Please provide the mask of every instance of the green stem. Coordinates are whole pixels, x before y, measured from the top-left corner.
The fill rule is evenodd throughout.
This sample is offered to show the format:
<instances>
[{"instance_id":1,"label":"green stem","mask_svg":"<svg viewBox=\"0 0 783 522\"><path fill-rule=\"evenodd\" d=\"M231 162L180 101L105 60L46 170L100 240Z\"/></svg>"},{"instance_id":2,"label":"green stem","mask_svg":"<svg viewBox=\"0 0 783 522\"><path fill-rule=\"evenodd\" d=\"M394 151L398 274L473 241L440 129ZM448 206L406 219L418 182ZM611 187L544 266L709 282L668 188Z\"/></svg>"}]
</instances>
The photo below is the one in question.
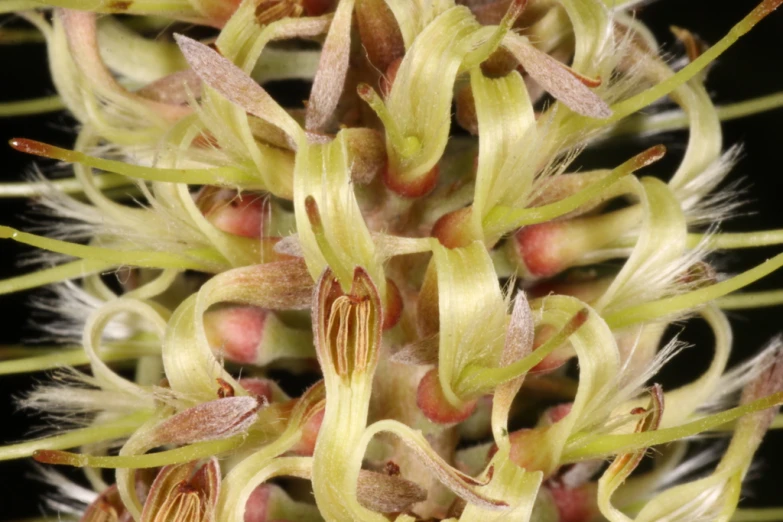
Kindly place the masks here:
<instances>
[{"instance_id":1,"label":"green stem","mask_svg":"<svg viewBox=\"0 0 783 522\"><path fill-rule=\"evenodd\" d=\"M0 14L14 13L20 11L32 10L41 6L39 2L31 0L5 0L0 3Z\"/></svg>"},{"instance_id":2,"label":"green stem","mask_svg":"<svg viewBox=\"0 0 783 522\"><path fill-rule=\"evenodd\" d=\"M189 269L209 272L213 271L214 266L190 257L181 256L167 252L149 251L129 251L111 248L83 245L22 232L7 226L0 226L0 239L9 239L42 249L70 256L83 258L97 263L102 262L113 265L126 265L150 268L173 268L182 270ZM188 252L195 255L196 251L192 250Z\"/></svg>"},{"instance_id":3,"label":"green stem","mask_svg":"<svg viewBox=\"0 0 783 522\"><path fill-rule=\"evenodd\" d=\"M592 441L580 443L580 434L572 437L569 445L564 452L562 458L562 463L566 463L605 457L611 455L627 453L693 436L703 432L716 429L723 425L750 413L765 410L780 405L783 401L783 391L738 407L677 426L653 431L625 434L612 434L596 436Z\"/></svg>"},{"instance_id":4,"label":"green stem","mask_svg":"<svg viewBox=\"0 0 783 522\"><path fill-rule=\"evenodd\" d=\"M546 222L571 212L588 203L613 188L616 183L632 172L618 169L607 177L570 196L556 202L537 207L525 208L496 207L491 210L483 221L485 233L488 237L500 237L509 231L523 226Z\"/></svg>"},{"instance_id":5,"label":"green stem","mask_svg":"<svg viewBox=\"0 0 783 522\"><path fill-rule=\"evenodd\" d=\"M37 197L51 193L77 194L82 193L84 189L82 183L75 178L66 178L39 182L18 182L4 183L0 184L0 198L22 198ZM95 188L103 190L110 190L115 188L132 186L134 181L125 176L116 174L105 174L94 177Z\"/></svg>"},{"instance_id":6,"label":"green stem","mask_svg":"<svg viewBox=\"0 0 783 522\"><path fill-rule=\"evenodd\" d=\"M196 18L197 14L190 3L185 0L134 0L128 3L111 0L40 0L28 1L20 0L19 2L39 8L48 7L57 7L101 13L117 13L135 15L153 14L162 15L180 15L190 18Z\"/></svg>"},{"instance_id":7,"label":"green stem","mask_svg":"<svg viewBox=\"0 0 783 522\"><path fill-rule=\"evenodd\" d=\"M696 247L706 236L709 247L717 249L728 249L751 248L777 245L783 243L783 229L778 230L758 231L743 233L721 233L709 235L710 234L688 234L688 243L690 247Z\"/></svg>"},{"instance_id":8,"label":"green stem","mask_svg":"<svg viewBox=\"0 0 783 522\"><path fill-rule=\"evenodd\" d=\"M630 307L611 313L605 317L607 324L614 330L626 327L638 323L652 321L670 315L690 310L738 290L762 278L783 266L783 254L780 254L749 270L730 279L687 293Z\"/></svg>"},{"instance_id":9,"label":"green stem","mask_svg":"<svg viewBox=\"0 0 783 522\"><path fill-rule=\"evenodd\" d=\"M60 450L98 442L126 437L139 428L150 416L150 411L140 411L116 420L70 431L59 435L32 441L0 447L0 461L27 457L32 456L34 452L41 450Z\"/></svg>"},{"instance_id":10,"label":"green stem","mask_svg":"<svg viewBox=\"0 0 783 522\"><path fill-rule=\"evenodd\" d=\"M583 117L576 118L568 127L572 127L577 130L589 127L604 126L618 121L648 106L657 100L669 94L696 76L728 49L775 8L779 2L772 0L765 0L738 23L719 41L677 73L654 86L628 99L622 101L611 107L613 114L608 118L596 121Z\"/></svg>"},{"instance_id":11,"label":"green stem","mask_svg":"<svg viewBox=\"0 0 783 522\"><path fill-rule=\"evenodd\" d=\"M717 305L724 310L734 310L760 308L783 305L783 290L773 290L769 291L751 292L725 296L717 300Z\"/></svg>"},{"instance_id":12,"label":"green stem","mask_svg":"<svg viewBox=\"0 0 783 522\"><path fill-rule=\"evenodd\" d=\"M179 464L221 454L237 448L246 440L244 434L224 439L197 443L170 450L140 455L110 456L95 456L65 452L44 450L36 452L33 456L39 461L52 464L68 465L77 467L138 469L145 468L154 468L174 464Z\"/></svg>"},{"instance_id":13,"label":"green stem","mask_svg":"<svg viewBox=\"0 0 783 522\"><path fill-rule=\"evenodd\" d=\"M143 180L173 183L180 183L200 185L204 184L233 187L240 185L251 187L258 186L259 179L251 172L233 167L219 167L199 169L188 169L149 167L91 156L79 151L74 151L35 141L21 138L14 138L9 142L12 147L21 152L47 158L54 159L70 163L77 163L105 171Z\"/></svg>"},{"instance_id":14,"label":"green stem","mask_svg":"<svg viewBox=\"0 0 783 522\"><path fill-rule=\"evenodd\" d=\"M38 270L29 274L0 280L0 295L21 291L57 282L84 277L84 276L110 269L118 265L115 263L109 263L98 260L88 260L90 259L70 262L47 269Z\"/></svg>"},{"instance_id":15,"label":"green stem","mask_svg":"<svg viewBox=\"0 0 783 522\"><path fill-rule=\"evenodd\" d=\"M690 123L688 116L682 110L673 110L651 115L642 115L621 122L611 131L610 136L634 135L664 132L687 129ZM783 108L783 91L769 95L715 107L719 119L724 122L757 114L776 109Z\"/></svg>"},{"instance_id":16,"label":"green stem","mask_svg":"<svg viewBox=\"0 0 783 522\"><path fill-rule=\"evenodd\" d=\"M588 311L582 310L573 317L565 326L538 348L525 357L509 365L491 368L485 367L469 366L465 368L456 386L459 390L458 394L463 401L491 390L502 384L527 373L542 361L557 348L563 345L574 332L586 321Z\"/></svg>"},{"instance_id":17,"label":"green stem","mask_svg":"<svg viewBox=\"0 0 783 522\"><path fill-rule=\"evenodd\" d=\"M59 111L64 109L65 105L61 98L57 95L18 101L0 103L0 118L6 117L25 116ZM0 32L0 41L4 41L11 36Z\"/></svg>"},{"instance_id":18,"label":"green stem","mask_svg":"<svg viewBox=\"0 0 783 522\"><path fill-rule=\"evenodd\" d=\"M783 508L760 508L758 509L737 509L731 518L731 522L778 522L783 521Z\"/></svg>"},{"instance_id":19,"label":"green stem","mask_svg":"<svg viewBox=\"0 0 783 522\"><path fill-rule=\"evenodd\" d=\"M4 375L42 371L67 366L77 366L89 364L90 360L82 348L60 349L53 353L0 362L0 375ZM106 362L112 362L130 360L145 356L160 355L160 349L152 347L118 347L100 352L101 359Z\"/></svg>"}]
</instances>

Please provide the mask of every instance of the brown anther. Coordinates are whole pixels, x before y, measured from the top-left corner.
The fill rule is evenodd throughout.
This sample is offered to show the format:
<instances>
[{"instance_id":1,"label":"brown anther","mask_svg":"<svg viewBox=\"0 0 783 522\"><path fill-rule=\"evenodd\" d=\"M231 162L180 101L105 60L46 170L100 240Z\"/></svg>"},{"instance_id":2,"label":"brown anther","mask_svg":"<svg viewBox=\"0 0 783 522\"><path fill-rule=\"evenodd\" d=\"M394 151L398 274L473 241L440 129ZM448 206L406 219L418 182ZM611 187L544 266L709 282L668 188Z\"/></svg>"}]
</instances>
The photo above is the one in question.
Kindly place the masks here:
<instances>
[{"instance_id":1,"label":"brown anther","mask_svg":"<svg viewBox=\"0 0 783 522\"><path fill-rule=\"evenodd\" d=\"M296 18L302 15L304 8L300 0L263 0L256 6L255 13L255 20L259 25L264 26L281 19L286 18Z\"/></svg>"},{"instance_id":2,"label":"brown anther","mask_svg":"<svg viewBox=\"0 0 783 522\"><path fill-rule=\"evenodd\" d=\"M216 380L219 385L217 392L218 398L235 397L235 390L232 385L227 382L221 378L217 378Z\"/></svg>"},{"instance_id":3,"label":"brown anther","mask_svg":"<svg viewBox=\"0 0 783 522\"><path fill-rule=\"evenodd\" d=\"M390 476L399 476L401 472L400 467L393 461L390 460L385 463L384 469L385 473Z\"/></svg>"},{"instance_id":4,"label":"brown anther","mask_svg":"<svg viewBox=\"0 0 783 522\"><path fill-rule=\"evenodd\" d=\"M183 479L177 486L177 494L191 494L198 493L198 490L194 487L187 481Z\"/></svg>"},{"instance_id":5,"label":"brown anther","mask_svg":"<svg viewBox=\"0 0 783 522\"><path fill-rule=\"evenodd\" d=\"M710 286L718 282L718 275L714 268L709 264L703 261L698 261L689 267L679 278L680 283L698 288Z\"/></svg>"},{"instance_id":6,"label":"brown anther","mask_svg":"<svg viewBox=\"0 0 783 522\"><path fill-rule=\"evenodd\" d=\"M675 26L671 26L670 29L673 34L683 45L690 62L692 62L698 58L706 48L705 43L697 36L688 30L686 29Z\"/></svg>"},{"instance_id":7,"label":"brown anther","mask_svg":"<svg viewBox=\"0 0 783 522\"><path fill-rule=\"evenodd\" d=\"M132 6L133 2L128 0L118 0L110 3L109 5L109 9L114 12L121 12L126 11Z\"/></svg>"}]
</instances>

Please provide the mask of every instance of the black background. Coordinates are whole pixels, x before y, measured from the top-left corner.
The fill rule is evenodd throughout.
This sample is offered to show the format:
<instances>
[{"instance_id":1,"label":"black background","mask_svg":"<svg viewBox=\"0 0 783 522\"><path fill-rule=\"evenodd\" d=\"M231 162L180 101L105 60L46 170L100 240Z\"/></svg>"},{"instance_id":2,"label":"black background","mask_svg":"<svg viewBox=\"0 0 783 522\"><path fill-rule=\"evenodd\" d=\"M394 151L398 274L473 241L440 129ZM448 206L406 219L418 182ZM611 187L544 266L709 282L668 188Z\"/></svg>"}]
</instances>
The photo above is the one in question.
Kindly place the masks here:
<instances>
[{"instance_id":1,"label":"black background","mask_svg":"<svg viewBox=\"0 0 783 522\"><path fill-rule=\"evenodd\" d=\"M739 142L745 145L742 160L730 176L729 181L744 178L749 202L745 209L755 211L724 224L723 229L731 231L783 228L783 182L780 158L783 147L783 109L726 123L723 128L726 146ZM770 16L722 56L709 75L708 88L718 103L730 103L783 90L783 13L783 9ZM667 28L672 25L688 28L712 44L755 6L757 0L660 0L641 9L639 16L651 26L667 51L680 55L683 51L674 42ZM43 44L0 46L0 100L17 100L52 94ZM38 515L42 487L28 476L34 468L29 461L0 462L0 522ZM762 447L753 480L747 490L744 505L771 506L783 504L780 494L783 481L783 433L769 433ZM781 307L730 314L735 331L734 361L741 360L757 352L769 338L783 329ZM0 444L21 440L43 422L16 410L13 399L43 376L0 376ZM13 137L28 137L66 146L72 144L72 120L61 113L40 116L0 120L0 144ZM664 385L672 386L694 377L706 366L710 356L711 338L698 324L686 329L684 338L696 345L671 362L660 376ZM26 309L29 294L0 296L0 344L14 343L33 334ZM723 257L722 267L734 272L749 268L783 249L779 247L729 253ZM18 181L30 166L30 158L0 145L0 180ZM29 226L22 217L28 207L26 202L14 200L0 200L0 223L21 228ZM15 258L26 249L4 239L0 244L0 275L7 276L23 273L25 269L16 266ZM589 155L590 163L600 163L603 156L613 158L600 166L615 166L615 157L626 157L652 143L627 142ZM657 174L666 177L684 148L685 133L679 132L656 138L654 142L664 142L671 153L667 165L659 165ZM783 288L783 274L774 274L755 288Z\"/></svg>"}]
</instances>

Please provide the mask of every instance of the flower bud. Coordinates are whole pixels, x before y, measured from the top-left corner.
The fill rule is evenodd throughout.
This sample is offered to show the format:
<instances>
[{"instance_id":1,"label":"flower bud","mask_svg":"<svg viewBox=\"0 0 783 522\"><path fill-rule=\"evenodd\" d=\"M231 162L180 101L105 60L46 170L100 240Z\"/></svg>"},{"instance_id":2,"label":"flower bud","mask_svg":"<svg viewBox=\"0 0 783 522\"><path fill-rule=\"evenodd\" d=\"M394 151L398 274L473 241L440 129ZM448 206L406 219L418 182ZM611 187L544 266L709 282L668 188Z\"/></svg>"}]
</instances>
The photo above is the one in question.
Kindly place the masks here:
<instances>
[{"instance_id":1,"label":"flower bud","mask_svg":"<svg viewBox=\"0 0 783 522\"><path fill-rule=\"evenodd\" d=\"M242 378L237 381L241 387L257 399L258 402L263 403L282 402L289 399L276 383L270 379L253 377L251 378Z\"/></svg>"},{"instance_id":2,"label":"flower bud","mask_svg":"<svg viewBox=\"0 0 783 522\"><path fill-rule=\"evenodd\" d=\"M560 367L572 357L575 355L574 350L567 344L557 348L532 369L530 373L546 373L554 370ZM534 351L539 348L555 335L559 331L554 327L550 325L543 325L536 334L533 346Z\"/></svg>"},{"instance_id":3,"label":"flower bud","mask_svg":"<svg viewBox=\"0 0 783 522\"><path fill-rule=\"evenodd\" d=\"M318 436L324 416L324 409L322 408L307 417L301 429L301 438L291 450L295 454L303 456L312 456L315 448Z\"/></svg>"},{"instance_id":4,"label":"flower bud","mask_svg":"<svg viewBox=\"0 0 783 522\"><path fill-rule=\"evenodd\" d=\"M434 189L438 182L440 170L437 164L427 172L411 179L407 179L401 175L388 163L383 172L383 180L386 187L400 196L407 198L417 198L422 197L428 194Z\"/></svg>"},{"instance_id":5,"label":"flower bud","mask_svg":"<svg viewBox=\"0 0 783 522\"><path fill-rule=\"evenodd\" d=\"M562 221L549 222L523 227L507 243L507 254L510 260L516 264L518 273L522 278L533 279L551 277L566 269L579 263L580 258L608 245L638 224L642 212L637 206L605 214Z\"/></svg>"},{"instance_id":6,"label":"flower bud","mask_svg":"<svg viewBox=\"0 0 783 522\"><path fill-rule=\"evenodd\" d=\"M400 59L405 51L404 44L397 20L384 0L357 0L355 7L355 14L361 42L369 60L374 67L381 71L385 71L396 60Z\"/></svg>"},{"instance_id":7,"label":"flower bud","mask_svg":"<svg viewBox=\"0 0 783 522\"><path fill-rule=\"evenodd\" d=\"M544 487L547 489L551 496L557 509L559 516L558 522L588 522L595 519L599 512L596 501L596 492L597 486L593 483L587 483L575 488L570 488L555 481L548 481Z\"/></svg>"},{"instance_id":8,"label":"flower bud","mask_svg":"<svg viewBox=\"0 0 783 522\"><path fill-rule=\"evenodd\" d=\"M467 401L458 406L452 405L446 398L443 392L439 381L438 370L435 368L426 373L420 382L417 391L417 405L428 419L439 424L452 424L464 421L472 414L476 407L477 403L477 399Z\"/></svg>"},{"instance_id":9,"label":"flower bud","mask_svg":"<svg viewBox=\"0 0 783 522\"><path fill-rule=\"evenodd\" d=\"M437 221L433 227L431 235L437 238L442 245L448 248L457 248L467 246L473 241L479 238L480 232L473 229L472 207L464 207L464 208L448 213L443 216Z\"/></svg>"},{"instance_id":10,"label":"flower bud","mask_svg":"<svg viewBox=\"0 0 783 522\"><path fill-rule=\"evenodd\" d=\"M266 365L280 358L305 358L314 357L311 333L286 326L274 312L251 306L235 306L208 311L204 316L204 324L208 340L213 350L223 354L228 360L241 364Z\"/></svg>"},{"instance_id":11,"label":"flower bud","mask_svg":"<svg viewBox=\"0 0 783 522\"><path fill-rule=\"evenodd\" d=\"M207 186L202 189L197 196L197 205L209 222L221 231L244 237L259 238L265 235L264 224L271 210L268 198L258 195L247 194L241 195L233 190Z\"/></svg>"}]
</instances>

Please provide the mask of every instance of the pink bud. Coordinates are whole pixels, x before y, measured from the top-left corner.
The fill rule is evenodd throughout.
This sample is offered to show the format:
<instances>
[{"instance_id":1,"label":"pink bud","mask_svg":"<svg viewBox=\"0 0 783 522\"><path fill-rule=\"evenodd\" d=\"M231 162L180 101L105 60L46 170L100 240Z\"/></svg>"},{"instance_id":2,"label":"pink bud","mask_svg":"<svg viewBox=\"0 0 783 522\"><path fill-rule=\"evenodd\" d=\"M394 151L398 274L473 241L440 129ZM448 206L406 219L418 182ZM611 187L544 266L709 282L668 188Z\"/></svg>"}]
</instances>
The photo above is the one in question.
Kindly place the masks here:
<instances>
[{"instance_id":1,"label":"pink bud","mask_svg":"<svg viewBox=\"0 0 783 522\"><path fill-rule=\"evenodd\" d=\"M238 381L240 385L244 389L256 397L259 402L266 403L271 403L275 394L274 383L268 379L260 378L243 378Z\"/></svg>"},{"instance_id":2,"label":"pink bud","mask_svg":"<svg viewBox=\"0 0 783 522\"><path fill-rule=\"evenodd\" d=\"M219 189L215 187L204 187L197 196L197 204L207 219L217 228L225 232L243 237L256 238L262 237L264 233L264 222L270 210L268 198L255 194L240 195L235 191L227 189Z\"/></svg>"},{"instance_id":3,"label":"pink bud","mask_svg":"<svg viewBox=\"0 0 783 522\"><path fill-rule=\"evenodd\" d=\"M573 266L585 255L604 247L624 234L638 224L641 217L638 207L631 207L599 215L543 223L524 227L515 234L507 244L509 259L517 264L520 275L530 279L544 278L553 276L564 270Z\"/></svg>"},{"instance_id":4,"label":"pink bud","mask_svg":"<svg viewBox=\"0 0 783 522\"><path fill-rule=\"evenodd\" d=\"M467 246L476 239L471 229L472 211L472 207L467 207L448 213L438 219L433 227L431 235L437 238L442 245L448 248L455 248Z\"/></svg>"},{"instance_id":5,"label":"pink bud","mask_svg":"<svg viewBox=\"0 0 783 522\"><path fill-rule=\"evenodd\" d=\"M301 437L298 443L293 447L291 451L302 456L311 456L313 455L317 439L323 419L325 410L322 409L308 418L301 430Z\"/></svg>"},{"instance_id":6,"label":"pink bud","mask_svg":"<svg viewBox=\"0 0 783 522\"><path fill-rule=\"evenodd\" d=\"M544 411L542 422L546 425L551 425L556 423L563 419L570 413L573 406L572 401L554 406Z\"/></svg>"},{"instance_id":7,"label":"pink bud","mask_svg":"<svg viewBox=\"0 0 783 522\"><path fill-rule=\"evenodd\" d=\"M386 187L398 195L407 198L417 198L425 196L433 190L437 184L439 177L439 167L437 164L429 171L412 179L405 179L387 163L386 167L383 171L383 182Z\"/></svg>"},{"instance_id":8,"label":"pink bud","mask_svg":"<svg viewBox=\"0 0 783 522\"><path fill-rule=\"evenodd\" d=\"M559 522L589 522L595 519L598 514L598 510L596 502L597 494L596 489L596 485L592 483L588 483L572 489L553 481L547 484L548 490L551 495L559 514Z\"/></svg>"},{"instance_id":9,"label":"pink bud","mask_svg":"<svg viewBox=\"0 0 783 522\"><path fill-rule=\"evenodd\" d=\"M477 399L471 400L466 402L460 407L455 407L448 401L443 393L439 380L437 367L427 372L420 382L417 391L417 404L420 409L429 420L441 424L452 424L461 422L465 420L472 414L476 407L477 403Z\"/></svg>"},{"instance_id":10,"label":"pink bud","mask_svg":"<svg viewBox=\"0 0 783 522\"><path fill-rule=\"evenodd\" d=\"M290 498L282 488L273 484L260 484L253 492L250 496L245 507L244 522L287 522L288 518L285 514L298 514L295 507L296 502Z\"/></svg>"},{"instance_id":11,"label":"pink bud","mask_svg":"<svg viewBox=\"0 0 783 522\"><path fill-rule=\"evenodd\" d=\"M236 306L207 312L204 316L204 325L210 345L214 348L222 351L227 359L239 363L253 363L257 360L264 333L264 327L270 312L256 307L244 306Z\"/></svg>"},{"instance_id":12,"label":"pink bud","mask_svg":"<svg viewBox=\"0 0 783 522\"><path fill-rule=\"evenodd\" d=\"M524 227L513 236L513 241L523 273L534 278L549 277L558 273L569 266L569 262L575 257L572 253L573 250L569 244L564 222L549 222L536 225Z\"/></svg>"},{"instance_id":13,"label":"pink bud","mask_svg":"<svg viewBox=\"0 0 783 522\"><path fill-rule=\"evenodd\" d=\"M269 484L262 484L255 489L248 499L245 509L244 522L268 522L268 516L271 492L276 486Z\"/></svg>"},{"instance_id":14,"label":"pink bud","mask_svg":"<svg viewBox=\"0 0 783 522\"><path fill-rule=\"evenodd\" d=\"M232 306L208 311L204 316L204 324L207 337L211 347L231 361L241 364L266 365L279 358L304 358L315 357L311 334L309 331L295 329L284 324L274 312L253 306Z\"/></svg>"}]
</instances>

